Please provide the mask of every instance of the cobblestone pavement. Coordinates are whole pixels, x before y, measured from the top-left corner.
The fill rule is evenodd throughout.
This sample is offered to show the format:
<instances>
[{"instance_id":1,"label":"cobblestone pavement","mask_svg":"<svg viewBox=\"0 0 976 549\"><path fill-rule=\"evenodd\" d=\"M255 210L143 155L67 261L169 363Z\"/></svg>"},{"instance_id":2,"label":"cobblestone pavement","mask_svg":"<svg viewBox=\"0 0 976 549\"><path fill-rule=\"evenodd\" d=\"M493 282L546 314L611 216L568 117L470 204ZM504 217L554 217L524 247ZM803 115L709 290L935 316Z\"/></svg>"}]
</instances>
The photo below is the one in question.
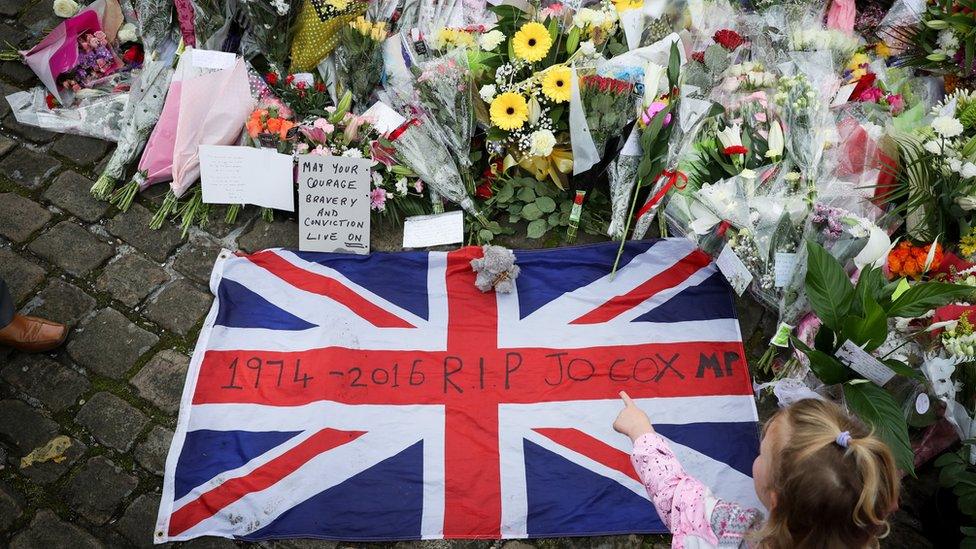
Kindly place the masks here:
<instances>
[{"instance_id":1,"label":"cobblestone pavement","mask_svg":"<svg viewBox=\"0 0 976 549\"><path fill-rule=\"evenodd\" d=\"M203 230L194 230L185 240L172 224L154 232L147 228L151 208L161 199L162 187L150 190L126 214L90 197L88 190L113 147L110 143L69 135L58 135L16 123L5 100L0 105L0 274L8 283L21 311L67 323L73 328L65 347L46 355L24 355L0 347L0 545L16 549L66 547L79 548L151 546L165 459L173 432L189 354L213 298L207 288L212 263L221 248L250 251L268 247L297 245L297 228L293 222L266 223L256 218L232 228L218 222ZM23 47L38 41L41 33L57 24L48 1L0 0L0 41ZM759 350L774 327L775 316L741 300L741 322L748 349ZM546 540L533 544L544 547L635 547L668 546L666 537L630 537ZM18 61L0 63L0 95L35 86L34 74ZM71 444L59 459L21 467L22 457L62 435ZM394 229L374 238L373 249L396 249L402 235ZM906 547L925 546L910 516L906 517ZM208 538L185 543L183 547L233 547L234 541ZM292 541L261 545L279 547L336 547L335 543ZM429 542L428 547L490 547L498 544ZM530 549L534 545L508 541L505 549ZM213 218L224 218L219 208Z\"/></svg>"}]
</instances>

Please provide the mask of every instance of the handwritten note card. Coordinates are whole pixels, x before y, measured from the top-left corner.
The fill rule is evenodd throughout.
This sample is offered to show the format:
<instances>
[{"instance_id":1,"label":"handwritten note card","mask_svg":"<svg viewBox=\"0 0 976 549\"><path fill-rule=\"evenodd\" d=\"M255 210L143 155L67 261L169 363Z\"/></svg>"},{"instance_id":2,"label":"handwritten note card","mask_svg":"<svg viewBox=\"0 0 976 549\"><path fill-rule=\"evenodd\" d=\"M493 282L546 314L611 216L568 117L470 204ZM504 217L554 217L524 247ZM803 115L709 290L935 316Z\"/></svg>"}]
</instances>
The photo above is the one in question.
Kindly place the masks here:
<instances>
[{"instance_id":1,"label":"handwritten note card","mask_svg":"<svg viewBox=\"0 0 976 549\"><path fill-rule=\"evenodd\" d=\"M305 251L345 252L369 254L370 224L370 161L366 159L309 155L301 155L299 159L299 249Z\"/></svg>"},{"instance_id":2,"label":"handwritten note card","mask_svg":"<svg viewBox=\"0 0 976 549\"><path fill-rule=\"evenodd\" d=\"M741 296L752 281L753 276L739 257L732 249L730 245L726 244L719 256L715 259L715 263L718 268L726 278L736 293Z\"/></svg>"},{"instance_id":3,"label":"handwritten note card","mask_svg":"<svg viewBox=\"0 0 976 549\"><path fill-rule=\"evenodd\" d=\"M463 213L459 210L441 214L407 217L404 222L403 248L418 248L458 243L463 241Z\"/></svg>"},{"instance_id":4,"label":"handwritten note card","mask_svg":"<svg viewBox=\"0 0 976 549\"><path fill-rule=\"evenodd\" d=\"M795 271L798 258L797 253L775 252L774 275L774 285L778 288L783 288L789 283Z\"/></svg>"},{"instance_id":5,"label":"handwritten note card","mask_svg":"<svg viewBox=\"0 0 976 549\"><path fill-rule=\"evenodd\" d=\"M862 349L848 339L835 353L838 359L847 364L851 368L876 384L880 386L884 385L894 377L895 372L868 352Z\"/></svg>"},{"instance_id":6,"label":"handwritten note card","mask_svg":"<svg viewBox=\"0 0 976 549\"><path fill-rule=\"evenodd\" d=\"M380 134L386 134L400 127L407 119L382 101L376 101L362 116L373 120L373 126Z\"/></svg>"},{"instance_id":7,"label":"handwritten note card","mask_svg":"<svg viewBox=\"0 0 976 549\"><path fill-rule=\"evenodd\" d=\"M294 211L293 175L293 163L291 155L279 154L276 150L233 146L200 145L199 150L201 173L202 196L204 203L223 204L248 204L288 211Z\"/></svg>"},{"instance_id":8,"label":"handwritten note card","mask_svg":"<svg viewBox=\"0 0 976 549\"><path fill-rule=\"evenodd\" d=\"M192 65L196 67L219 70L233 67L236 62L237 56L234 54L220 51L197 49L193 49L191 55Z\"/></svg>"}]
</instances>

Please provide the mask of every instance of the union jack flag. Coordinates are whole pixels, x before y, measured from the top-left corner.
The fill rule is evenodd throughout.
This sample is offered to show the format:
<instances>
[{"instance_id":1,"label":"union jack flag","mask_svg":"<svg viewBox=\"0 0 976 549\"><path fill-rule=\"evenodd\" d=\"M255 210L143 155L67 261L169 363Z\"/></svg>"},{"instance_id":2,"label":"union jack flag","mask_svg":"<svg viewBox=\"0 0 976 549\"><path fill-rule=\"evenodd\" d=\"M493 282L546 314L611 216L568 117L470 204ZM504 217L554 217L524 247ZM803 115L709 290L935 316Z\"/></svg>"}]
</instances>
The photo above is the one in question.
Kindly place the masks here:
<instances>
[{"instance_id":1,"label":"union jack flag","mask_svg":"<svg viewBox=\"0 0 976 549\"><path fill-rule=\"evenodd\" d=\"M706 256L685 239L628 242L615 278L608 274L617 250L614 244L515 253L521 270L513 294L480 293L469 262L483 253L476 247L447 252L376 253L364 256L274 250L219 259L210 283L216 299L203 328L189 369L178 425L168 458L155 541L164 542L208 535L252 539L306 537L364 541L452 538L484 539L666 532L629 462L630 440L612 431L611 424L621 407L617 392L627 390L649 414L687 468L722 497L758 507L750 476L758 445L757 416L729 285Z\"/></svg>"}]
</instances>

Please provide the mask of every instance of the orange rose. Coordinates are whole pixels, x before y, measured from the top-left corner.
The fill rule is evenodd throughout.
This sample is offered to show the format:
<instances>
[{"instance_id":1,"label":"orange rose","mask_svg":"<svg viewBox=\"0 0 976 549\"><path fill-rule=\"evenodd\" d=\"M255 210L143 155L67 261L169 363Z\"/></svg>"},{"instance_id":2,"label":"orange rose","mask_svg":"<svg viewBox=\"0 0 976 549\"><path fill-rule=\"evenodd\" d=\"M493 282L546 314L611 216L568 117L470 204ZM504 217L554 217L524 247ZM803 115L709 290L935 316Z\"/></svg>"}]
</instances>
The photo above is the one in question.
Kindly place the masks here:
<instances>
[{"instance_id":1,"label":"orange rose","mask_svg":"<svg viewBox=\"0 0 976 549\"><path fill-rule=\"evenodd\" d=\"M269 132L274 133L279 133L283 120L279 118L269 118L267 121L267 128Z\"/></svg>"},{"instance_id":2,"label":"orange rose","mask_svg":"<svg viewBox=\"0 0 976 549\"><path fill-rule=\"evenodd\" d=\"M928 257L930 245L917 246L907 241L902 241L896 248L889 253L888 260L889 271L896 276L919 278L926 271L925 267ZM943 261L943 250L941 244L936 244L933 260L928 269L937 269Z\"/></svg>"},{"instance_id":3,"label":"orange rose","mask_svg":"<svg viewBox=\"0 0 976 549\"><path fill-rule=\"evenodd\" d=\"M250 137L255 138L264 130L263 125L259 119L257 120L252 119L247 122L246 127L248 133Z\"/></svg>"},{"instance_id":4,"label":"orange rose","mask_svg":"<svg viewBox=\"0 0 976 549\"><path fill-rule=\"evenodd\" d=\"M279 132L280 137L283 141L289 137L287 135L289 130L293 128L296 124L293 122L286 120L281 120L281 126Z\"/></svg>"}]
</instances>

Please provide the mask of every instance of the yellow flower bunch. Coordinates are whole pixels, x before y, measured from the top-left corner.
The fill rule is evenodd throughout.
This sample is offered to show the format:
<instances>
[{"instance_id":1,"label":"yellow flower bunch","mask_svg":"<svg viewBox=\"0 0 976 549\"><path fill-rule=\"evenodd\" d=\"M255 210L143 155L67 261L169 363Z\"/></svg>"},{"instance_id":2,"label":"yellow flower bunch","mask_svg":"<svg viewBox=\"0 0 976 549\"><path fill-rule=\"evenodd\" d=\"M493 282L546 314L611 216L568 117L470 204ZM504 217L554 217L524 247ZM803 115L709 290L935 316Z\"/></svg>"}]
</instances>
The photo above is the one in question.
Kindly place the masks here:
<instances>
[{"instance_id":1,"label":"yellow flower bunch","mask_svg":"<svg viewBox=\"0 0 976 549\"><path fill-rule=\"evenodd\" d=\"M540 23L536 22L530 22L523 25L515 34L512 39L512 46L516 57L529 62L536 62L541 60L548 54L552 44L552 40L546 27Z\"/></svg>"},{"instance_id":2,"label":"yellow flower bunch","mask_svg":"<svg viewBox=\"0 0 976 549\"><path fill-rule=\"evenodd\" d=\"M434 48L439 50L448 49L455 47L472 48L476 45L477 41L473 33L458 29L444 27L438 31L432 44Z\"/></svg>"},{"instance_id":3,"label":"yellow flower bunch","mask_svg":"<svg viewBox=\"0 0 976 549\"><path fill-rule=\"evenodd\" d=\"M959 248L964 257L971 258L976 254L976 228L974 228L969 230L969 232L962 236L960 240Z\"/></svg>"},{"instance_id":4,"label":"yellow flower bunch","mask_svg":"<svg viewBox=\"0 0 976 549\"><path fill-rule=\"evenodd\" d=\"M381 22L371 22L363 16L359 16L354 20L349 23L349 26L357 31L364 36L378 42L386 39L387 35L387 31L386 24Z\"/></svg>"},{"instance_id":5,"label":"yellow flower bunch","mask_svg":"<svg viewBox=\"0 0 976 549\"><path fill-rule=\"evenodd\" d=\"M634 9L638 9L643 8L644 0L613 0L614 5L618 13Z\"/></svg>"}]
</instances>

